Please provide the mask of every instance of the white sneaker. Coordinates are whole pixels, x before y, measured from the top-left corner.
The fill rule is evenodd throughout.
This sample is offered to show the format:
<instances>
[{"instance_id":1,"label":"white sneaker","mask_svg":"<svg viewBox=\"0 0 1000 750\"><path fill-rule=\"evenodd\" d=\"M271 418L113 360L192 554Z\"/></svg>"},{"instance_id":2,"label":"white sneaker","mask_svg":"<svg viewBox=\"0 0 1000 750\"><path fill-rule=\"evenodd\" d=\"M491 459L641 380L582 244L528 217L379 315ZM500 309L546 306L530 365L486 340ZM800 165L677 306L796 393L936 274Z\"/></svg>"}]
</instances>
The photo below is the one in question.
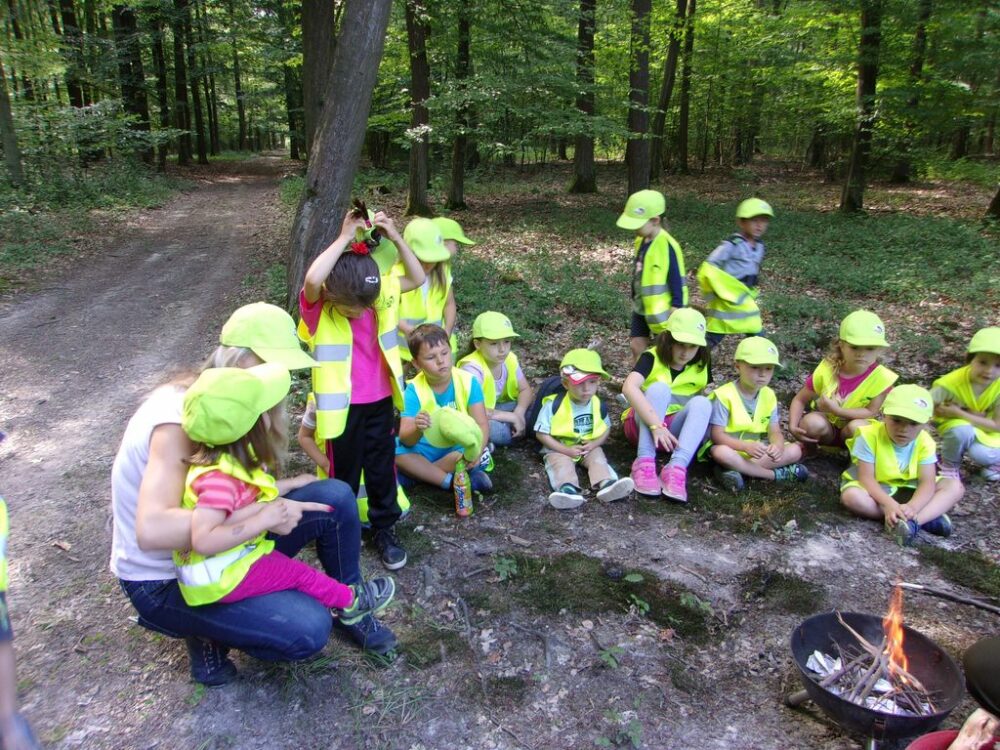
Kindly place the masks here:
<instances>
[{"instance_id":1,"label":"white sneaker","mask_svg":"<svg viewBox=\"0 0 1000 750\"><path fill-rule=\"evenodd\" d=\"M1000 481L1000 464L995 464L983 468L980 473L980 476L987 481L994 482Z\"/></svg>"},{"instance_id":2,"label":"white sneaker","mask_svg":"<svg viewBox=\"0 0 1000 750\"><path fill-rule=\"evenodd\" d=\"M563 489L551 493L548 498L550 505L555 508L561 510L578 508L586 502L584 496L577 492L573 492Z\"/></svg>"},{"instance_id":3,"label":"white sneaker","mask_svg":"<svg viewBox=\"0 0 1000 750\"><path fill-rule=\"evenodd\" d=\"M622 477L608 484L597 491L596 496L599 501L607 503L623 499L629 496L634 491L634 483L632 479L628 477Z\"/></svg>"}]
</instances>

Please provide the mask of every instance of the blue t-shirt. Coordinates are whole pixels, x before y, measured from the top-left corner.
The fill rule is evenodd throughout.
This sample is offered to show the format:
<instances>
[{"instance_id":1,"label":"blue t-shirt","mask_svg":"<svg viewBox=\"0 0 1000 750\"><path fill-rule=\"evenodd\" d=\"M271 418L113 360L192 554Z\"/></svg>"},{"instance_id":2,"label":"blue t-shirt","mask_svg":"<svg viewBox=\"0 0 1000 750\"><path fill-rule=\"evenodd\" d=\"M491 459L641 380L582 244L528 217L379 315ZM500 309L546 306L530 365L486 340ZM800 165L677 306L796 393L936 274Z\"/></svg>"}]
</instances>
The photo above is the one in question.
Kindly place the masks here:
<instances>
[{"instance_id":1,"label":"blue t-shirt","mask_svg":"<svg viewBox=\"0 0 1000 750\"><path fill-rule=\"evenodd\" d=\"M431 445L422 434L419 441L412 446L406 446L396 437L396 454L418 453L433 463L454 450L461 450L460 446L441 448ZM404 393L404 407L400 416L414 418L421 410L418 395L413 385L409 382ZM441 393L434 392L435 401L439 407L450 407L457 408L454 381L453 378L447 389ZM471 385L469 395L469 406L484 402L482 387L475 378L471 378Z\"/></svg>"}]
</instances>

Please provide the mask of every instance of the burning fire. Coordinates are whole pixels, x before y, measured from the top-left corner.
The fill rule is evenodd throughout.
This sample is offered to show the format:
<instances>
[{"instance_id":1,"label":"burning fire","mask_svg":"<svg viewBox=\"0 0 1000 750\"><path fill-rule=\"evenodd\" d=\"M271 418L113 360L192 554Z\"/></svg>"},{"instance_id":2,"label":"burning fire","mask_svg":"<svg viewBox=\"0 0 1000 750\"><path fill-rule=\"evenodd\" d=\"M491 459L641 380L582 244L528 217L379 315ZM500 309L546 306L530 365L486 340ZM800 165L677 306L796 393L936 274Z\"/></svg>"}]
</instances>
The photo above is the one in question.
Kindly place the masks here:
<instances>
[{"instance_id":1,"label":"burning fire","mask_svg":"<svg viewBox=\"0 0 1000 750\"><path fill-rule=\"evenodd\" d=\"M904 638L902 608L903 595L901 587L897 585L893 591L888 612L883 619L883 629L886 639L885 650L889 657L889 669L891 673L906 683L905 677L900 672L908 672L908 661L903 648Z\"/></svg>"}]
</instances>

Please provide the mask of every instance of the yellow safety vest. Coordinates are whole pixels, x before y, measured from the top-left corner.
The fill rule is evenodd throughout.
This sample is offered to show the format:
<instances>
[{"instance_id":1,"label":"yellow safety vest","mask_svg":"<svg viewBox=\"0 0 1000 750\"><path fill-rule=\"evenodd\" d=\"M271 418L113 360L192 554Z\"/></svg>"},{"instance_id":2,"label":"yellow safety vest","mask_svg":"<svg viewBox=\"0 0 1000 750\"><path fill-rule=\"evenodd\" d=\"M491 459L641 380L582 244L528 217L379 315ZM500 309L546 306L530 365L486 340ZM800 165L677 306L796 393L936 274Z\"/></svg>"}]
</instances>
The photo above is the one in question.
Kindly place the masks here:
<instances>
[{"instance_id":1,"label":"yellow safety vest","mask_svg":"<svg viewBox=\"0 0 1000 750\"><path fill-rule=\"evenodd\" d=\"M216 602L234 590L245 577L253 563L274 549L274 542L266 538L266 532L262 532L256 536L230 549L210 556L204 556L192 550L174 552L173 557L180 590L186 603L193 607ZM191 467L188 472L181 507L194 510L198 498L192 488L193 482L200 476L211 471L219 471L260 489L257 502L271 502L279 496L275 478L259 467L249 472L237 461L227 454L222 454L217 464Z\"/></svg>"},{"instance_id":2,"label":"yellow safety vest","mask_svg":"<svg viewBox=\"0 0 1000 750\"><path fill-rule=\"evenodd\" d=\"M976 398L970 378L970 366L967 365L943 376L934 381L932 388L940 387L952 394L960 406L968 410L990 415L996 411L997 402L1000 398L1000 379L994 381ZM994 448L1000 447L1000 431L992 430L974 425L976 439L984 445ZM934 420L939 432L943 433L960 425L972 424L966 420L958 418L944 419L938 418Z\"/></svg>"},{"instance_id":3,"label":"yellow safety vest","mask_svg":"<svg viewBox=\"0 0 1000 750\"><path fill-rule=\"evenodd\" d=\"M739 440L750 439L759 440L768 433L772 415L777 406L777 400L774 391L766 386L760 389L754 413L751 418L747 411L734 380L716 389L710 396L719 400L728 410L729 416L725 431Z\"/></svg>"},{"instance_id":4,"label":"yellow safety vest","mask_svg":"<svg viewBox=\"0 0 1000 750\"><path fill-rule=\"evenodd\" d=\"M331 314L324 310L320 317L316 332L311 337L304 323L300 320L298 328L299 337L305 342L319 364L312 369L313 392L317 403L316 438L325 440L339 437L345 428L351 393L351 359L353 347L353 333L348 319L336 313ZM392 374L392 396L397 409L402 407L403 382L398 340L399 278L392 274L381 276L381 293L374 306L377 320L377 330L379 345Z\"/></svg>"},{"instance_id":5,"label":"yellow safety vest","mask_svg":"<svg viewBox=\"0 0 1000 750\"><path fill-rule=\"evenodd\" d=\"M671 401L665 414L669 415L681 411L691 398L702 393L708 384L708 367L702 364L694 363L689 363L676 378L672 376L669 366L661 362L657 355L655 346L647 350L653 357L653 368L640 387L645 391L653 384L659 382L665 383L671 386ZM632 407L628 407L622 414L623 422L632 411Z\"/></svg>"},{"instance_id":6,"label":"yellow safety vest","mask_svg":"<svg viewBox=\"0 0 1000 750\"><path fill-rule=\"evenodd\" d=\"M905 472L900 470L893 443L883 423L877 420L869 420L867 424L860 427L855 435L846 441L848 450L852 449L854 444L859 437L863 437L875 457L874 471L876 480L879 484L897 488L903 486L912 486L918 481L920 464L928 458L936 455L936 444L932 437L924 430L920 431L915 440L916 444ZM851 486L861 486L858 480L858 465L856 460L852 458L852 464L841 476L841 490Z\"/></svg>"},{"instance_id":7,"label":"yellow safety vest","mask_svg":"<svg viewBox=\"0 0 1000 750\"><path fill-rule=\"evenodd\" d=\"M455 391L455 399L456 409L464 414L469 414L469 399L472 387L473 376L469 373L453 367L451 373ZM409 381L413 386L418 397L421 411L432 414L440 408L435 397L435 393L422 371Z\"/></svg>"},{"instance_id":8,"label":"yellow safety vest","mask_svg":"<svg viewBox=\"0 0 1000 750\"><path fill-rule=\"evenodd\" d=\"M484 398L484 404L487 409L494 409L498 402L509 402L518 400L519 388L517 382L518 360L514 352L509 352L502 365L508 371L504 389L499 395L496 390L496 379L493 374L490 366L478 351L475 350L458 361L459 367L467 363L474 365L482 371L483 375L482 387Z\"/></svg>"},{"instance_id":9,"label":"yellow safety vest","mask_svg":"<svg viewBox=\"0 0 1000 750\"><path fill-rule=\"evenodd\" d=\"M898 374L884 366L878 365L872 371L846 398L840 405L846 409L866 408L871 402L894 384L898 378ZM814 391L821 396L836 400L839 380L837 375L828 361L824 358L815 369L812 375ZM849 420L829 414L825 414L829 421L836 427L843 427ZM815 401L810 406L815 409Z\"/></svg>"},{"instance_id":10,"label":"yellow safety vest","mask_svg":"<svg viewBox=\"0 0 1000 750\"><path fill-rule=\"evenodd\" d=\"M754 334L763 330L759 307L755 301L760 291L756 288L752 289L722 269L704 260L697 272L697 279L707 307L705 314L708 331L721 334L740 333Z\"/></svg>"},{"instance_id":11,"label":"yellow safety vest","mask_svg":"<svg viewBox=\"0 0 1000 750\"><path fill-rule=\"evenodd\" d=\"M0 497L0 593L6 592L8 585L8 567L7 558L8 536L9 530L7 508L5 501Z\"/></svg>"},{"instance_id":12,"label":"yellow safety vest","mask_svg":"<svg viewBox=\"0 0 1000 750\"><path fill-rule=\"evenodd\" d=\"M542 401L543 405L553 402L557 397L562 396L562 400L552 417L550 428L550 435L568 446L578 445L584 441L592 441L602 436L608 429L602 414L601 401L596 395L592 397L590 404L592 419L592 427L589 433L583 435L577 434L574 428L573 409L572 400L568 393L547 395Z\"/></svg>"},{"instance_id":13,"label":"yellow safety vest","mask_svg":"<svg viewBox=\"0 0 1000 750\"><path fill-rule=\"evenodd\" d=\"M685 279L686 273L682 250L678 242L665 230L661 230L652 241L644 257L638 298L634 300L634 311L644 317L652 333L657 335L664 330L672 307L682 307L688 305L688 290ZM678 300L673 299L670 293L668 282L671 247L676 258L682 285L682 299ZM637 237L635 243L636 259L643 241L643 237Z\"/></svg>"},{"instance_id":14,"label":"yellow safety vest","mask_svg":"<svg viewBox=\"0 0 1000 750\"><path fill-rule=\"evenodd\" d=\"M449 293L452 287L452 271L450 262L445 262L445 284L443 288L430 282L432 277L428 273L428 283L401 294L398 321L407 323L414 327L423 324L432 324L444 327L444 315ZM400 354L402 361L407 362L411 361L412 357L406 344L406 336L401 329L399 332ZM405 268L399 262L392 271L401 277L405 275ZM450 343L453 350L457 347L454 334Z\"/></svg>"}]
</instances>

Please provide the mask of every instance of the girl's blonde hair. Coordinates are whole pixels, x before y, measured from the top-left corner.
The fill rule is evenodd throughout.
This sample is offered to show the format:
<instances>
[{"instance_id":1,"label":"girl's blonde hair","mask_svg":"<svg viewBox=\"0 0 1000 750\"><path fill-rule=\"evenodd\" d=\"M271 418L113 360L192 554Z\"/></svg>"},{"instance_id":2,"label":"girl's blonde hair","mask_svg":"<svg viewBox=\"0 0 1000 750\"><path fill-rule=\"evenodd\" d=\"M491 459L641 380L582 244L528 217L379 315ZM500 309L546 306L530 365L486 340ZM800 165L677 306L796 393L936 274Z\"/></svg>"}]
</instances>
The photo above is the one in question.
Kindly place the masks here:
<instances>
[{"instance_id":1,"label":"girl's blonde hair","mask_svg":"<svg viewBox=\"0 0 1000 750\"><path fill-rule=\"evenodd\" d=\"M445 288L447 283L446 265L447 261L442 261L435 264L434 268L430 272L430 285L433 287Z\"/></svg>"},{"instance_id":2,"label":"girl's blonde hair","mask_svg":"<svg viewBox=\"0 0 1000 750\"><path fill-rule=\"evenodd\" d=\"M835 338L829 346L824 358L830 366L834 374L838 374L845 363L844 356L840 345L844 342L839 338Z\"/></svg>"}]
</instances>

